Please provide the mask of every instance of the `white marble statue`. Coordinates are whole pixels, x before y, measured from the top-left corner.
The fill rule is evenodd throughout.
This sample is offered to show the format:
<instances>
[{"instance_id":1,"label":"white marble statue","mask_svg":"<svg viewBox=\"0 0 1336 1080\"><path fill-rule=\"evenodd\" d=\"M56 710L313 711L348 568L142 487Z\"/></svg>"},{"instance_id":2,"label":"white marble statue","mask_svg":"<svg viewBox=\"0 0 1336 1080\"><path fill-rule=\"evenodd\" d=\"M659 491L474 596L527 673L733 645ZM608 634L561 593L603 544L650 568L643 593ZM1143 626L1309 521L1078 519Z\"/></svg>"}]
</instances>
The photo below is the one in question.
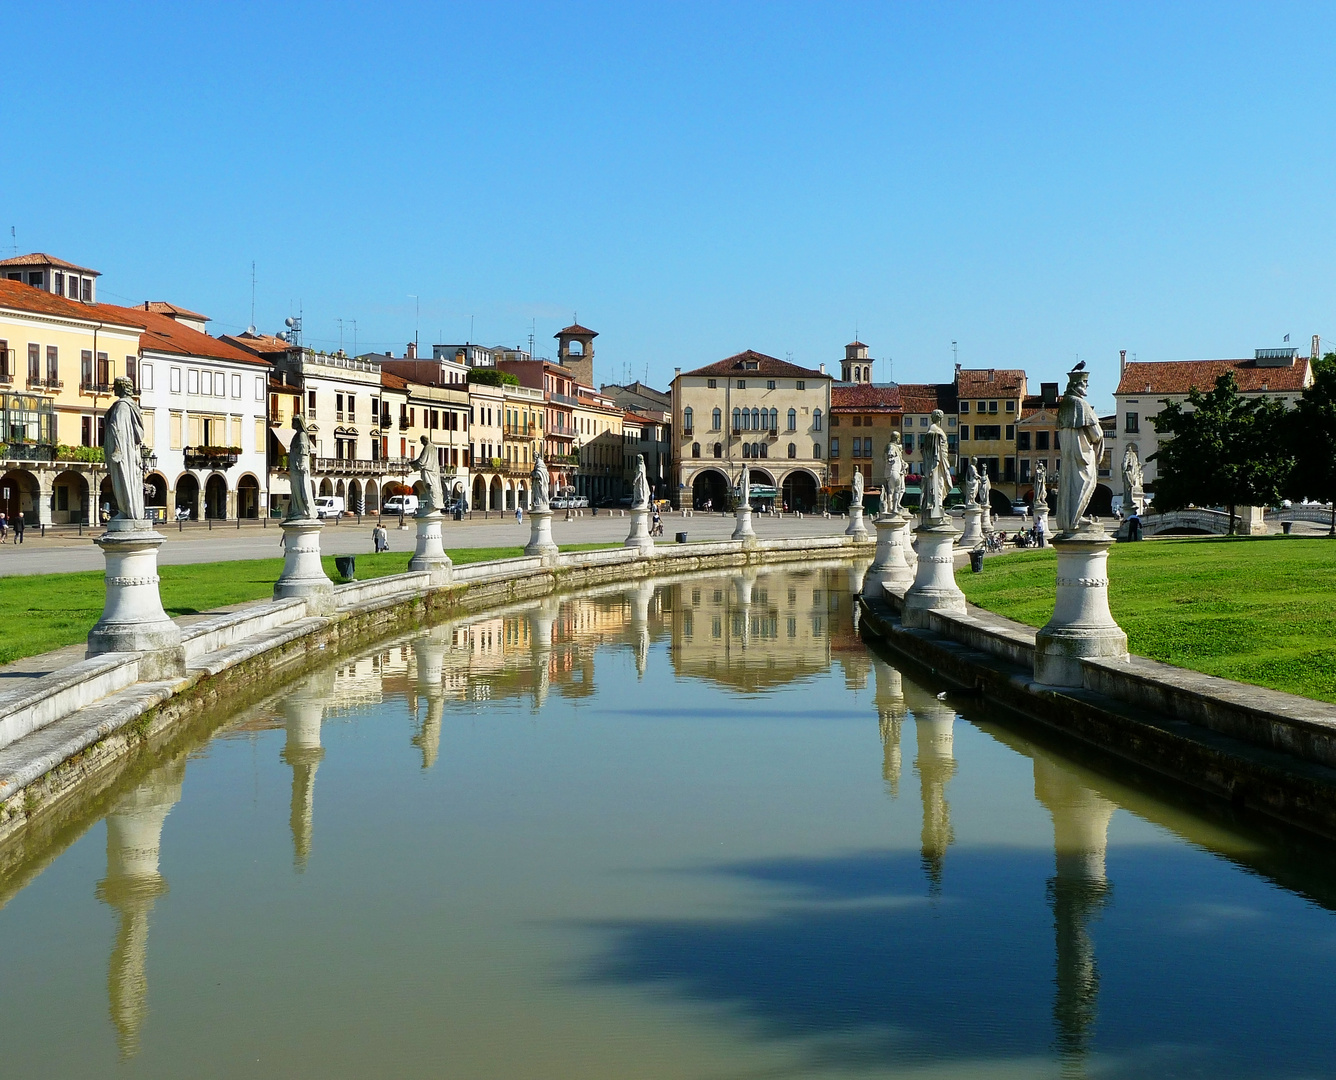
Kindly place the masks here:
<instances>
[{"instance_id":1,"label":"white marble statue","mask_svg":"<svg viewBox=\"0 0 1336 1080\"><path fill-rule=\"evenodd\" d=\"M861 470L856 470L853 478L852 487L851 508L856 507L861 509L863 504L864 490L865 484Z\"/></svg>"},{"instance_id":2,"label":"white marble statue","mask_svg":"<svg viewBox=\"0 0 1336 1080\"><path fill-rule=\"evenodd\" d=\"M940 523L946 519L946 503L953 481L949 462L947 437L941 425L944 419L944 412L939 409L932 413L930 428L924 439L924 462L921 488L920 520L923 525Z\"/></svg>"},{"instance_id":3,"label":"white marble statue","mask_svg":"<svg viewBox=\"0 0 1336 1080\"><path fill-rule=\"evenodd\" d=\"M428 435L421 435L420 440L422 448L413 465L420 473L423 489L418 505L417 516L426 516L433 512L442 510L444 505L442 476L437 448L431 444Z\"/></svg>"},{"instance_id":4,"label":"white marble statue","mask_svg":"<svg viewBox=\"0 0 1336 1080\"><path fill-rule=\"evenodd\" d=\"M536 452L534 465L531 475L532 499L530 511L546 511L550 509L549 474L541 454Z\"/></svg>"},{"instance_id":5,"label":"white marble statue","mask_svg":"<svg viewBox=\"0 0 1336 1080\"><path fill-rule=\"evenodd\" d=\"M313 479L311 473L311 442L307 423L302 415L294 414L292 421L294 433L288 449L288 469L291 493L286 520L307 520L315 518Z\"/></svg>"},{"instance_id":6,"label":"white marble statue","mask_svg":"<svg viewBox=\"0 0 1336 1080\"><path fill-rule=\"evenodd\" d=\"M978 502L980 506L987 510L990 506L991 486L991 480L987 468L980 469L980 475L978 491Z\"/></svg>"},{"instance_id":7,"label":"white marble statue","mask_svg":"<svg viewBox=\"0 0 1336 1080\"><path fill-rule=\"evenodd\" d=\"M642 509L648 507L650 495L646 472L644 454L637 454L637 470L633 481L632 494L632 509Z\"/></svg>"},{"instance_id":8,"label":"white marble statue","mask_svg":"<svg viewBox=\"0 0 1336 1080\"><path fill-rule=\"evenodd\" d=\"M885 514L894 515L899 513L905 492L906 482L906 465L900 442L896 438L888 442L886 455L885 478L883 484L882 509Z\"/></svg>"},{"instance_id":9,"label":"white marble statue","mask_svg":"<svg viewBox=\"0 0 1336 1080\"><path fill-rule=\"evenodd\" d=\"M1079 368L1069 373L1068 385L1058 409L1058 425L1060 441L1060 467L1057 485L1056 522L1058 533L1069 533L1093 526L1092 520L1084 514L1096 486L1098 465L1103 449L1103 433L1097 413L1087 399L1088 372Z\"/></svg>"},{"instance_id":10,"label":"white marble statue","mask_svg":"<svg viewBox=\"0 0 1336 1080\"><path fill-rule=\"evenodd\" d=\"M966 507L978 506L979 478L977 467L977 458L967 457L963 484Z\"/></svg>"},{"instance_id":11,"label":"white marble statue","mask_svg":"<svg viewBox=\"0 0 1336 1080\"><path fill-rule=\"evenodd\" d=\"M749 468L744 468L739 476L738 487L740 494L740 506L746 507L750 507L750 472Z\"/></svg>"},{"instance_id":12,"label":"white marble statue","mask_svg":"<svg viewBox=\"0 0 1336 1080\"><path fill-rule=\"evenodd\" d=\"M144 489L144 465L142 453L144 434L144 418L139 406L131 396L133 384L129 378L119 377L114 382L115 401L108 409L105 418L103 449L115 499L118 507L116 518L140 521L145 519Z\"/></svg>"},{"instance_id":13,"label":"white marble statue","mask_svg":"<svg viewBox=\"0 0 1336 1080\"><path fill-rule=\"evenodd\" d=\"M1037 509L1042 505L1046 505L1048 489L1046 466L1042 460L1037 463L1034 473L1034 492L1035 508Z\"/></svg>"},{"instance_id":14,"label":"white marble statue","mask_svg":"<svg viewBox=\"0 0 1336 1080\"><path fill-rule=\"evenodd\" d=\"M1126 448L1122 464L1122 471L1124 483L1124 509L1127 513L1140 512L1144 493L1143 483L1144 479L1142 466L1139 460L1135 446L1129 444Z\"/></svg>"}]
</instances>

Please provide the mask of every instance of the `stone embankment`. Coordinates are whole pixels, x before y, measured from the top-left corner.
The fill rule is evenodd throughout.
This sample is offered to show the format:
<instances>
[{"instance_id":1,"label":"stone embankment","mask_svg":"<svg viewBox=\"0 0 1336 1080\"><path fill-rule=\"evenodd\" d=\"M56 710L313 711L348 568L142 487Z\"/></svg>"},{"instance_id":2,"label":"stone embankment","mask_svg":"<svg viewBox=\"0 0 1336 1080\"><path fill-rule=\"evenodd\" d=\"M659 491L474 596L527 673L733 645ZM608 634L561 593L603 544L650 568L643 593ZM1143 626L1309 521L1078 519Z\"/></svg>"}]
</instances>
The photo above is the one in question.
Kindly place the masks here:
<instances>
[{"instance_id":1,"label":"stone embankment","mask_svg":"<svg viewBox=\"0 0 1336 1080\"><path fill-rule=\"evenodd\" d=\"M617 548L477 563L451 568L446 581L430 572L411 572L333 587L333 603L309 604L300 598L258 602L183 626L184 674L161 679L138 653L106 653L78 661L40 677L16 678L0 691L0 842L154 737L249 686L292 675L307 663L328 658L330 649L347 648L454 614L464 614L562 590L721 567L872 555L872 545L839 536L661 545L648 555L635 548Z\"/></svg>"},{"instance_id":2,"label":"stone embankment","mask_svg":"<svg viewBox=\"0 0 1336 1080\"><path fill-rule=\"evenodd\" d=\"M915 660L943 680L1062 731L1111 754L1252 809L1336 838L1336 705L1197 673L1135 656L1079 658L1082 685L1057 687L1035 681L1036 629L968 605L964 611L915 612L917 628L901 622L905 587L887 584L878 596L864 593L862 626L896 651Z\"/></svg>"}]
</instances>

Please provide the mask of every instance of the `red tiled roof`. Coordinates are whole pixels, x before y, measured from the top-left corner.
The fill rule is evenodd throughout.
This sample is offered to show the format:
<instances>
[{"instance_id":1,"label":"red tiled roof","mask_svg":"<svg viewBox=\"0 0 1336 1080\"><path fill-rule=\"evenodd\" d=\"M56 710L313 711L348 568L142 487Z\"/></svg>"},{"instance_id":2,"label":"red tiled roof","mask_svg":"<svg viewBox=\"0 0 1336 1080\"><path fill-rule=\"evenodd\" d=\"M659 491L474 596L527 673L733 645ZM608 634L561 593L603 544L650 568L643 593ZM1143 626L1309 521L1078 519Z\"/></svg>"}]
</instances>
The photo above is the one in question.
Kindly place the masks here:
<instances>
[{"instance_id":1,"label":"red tiled roof","mask_svg":"<svg viewBox=\"0 0 1336 1080\"><path fill-rule=\"evenodd\" d=\"M929 413L940 408L946 413L953 414L957 411L957 398L954 385L950 383L941 384L899 384L902 413Z\"/></svg>"},{"instance_id":2,"label":"red tiled roof","mask_svg":"<svg viewBox=\"0 0 1336 1080\"><path fill-rule=\"evenodd\" d=\"M407 379L387 371L382 368L381 373L381 386L397 390L407 390L409 383Z\"/></svg>"},{"instance_id":3,"label":"red tiled roof","mask_svg":"<svg viewBox=\"0 0 1336 1080\"><path fill-rule=\"evenodd\" d=\"M747 350L710 365L684 373L691 376L708 375L731 375L735 373L755 372L757 376L773 376L827 379L832 377L817 370L808 369L752 350ZM745 365L755 362L756 368L749 368Z\"/></svg>"},{"instance_id":4,"label":"red tiled roof","mask_svg":"<svg viewBox=\"0 0 1336 1080\"><path fill-rule=\"evenodd\" d=\"M141 329L146 325L146 313L99 304L87 304L61 297L42 289L6 279L0 279L0 306L16 310L95 322L105 322L122 327Z\"/></svg>"},{"instance_id":5,"label":"red tiled roof","mask_svg":"<svg viewBox=\"0 0 1336 1080\"><path fill-rule=\"evenodd\" d=\"M877 386L869 384L848 385L844 384L834 384L831 389L831 411L860 411L901 412L901 394L899 386Z\"/></svg>"},{"instance_id":6,"label":"red tiled roof","mask_svg":"<svg viewBox=\"0 0 1336 1080\"><path fill-rule=\"evenodd\" d=\"M577 323L574 323L554 334L554 338L568 335L573 336L580 336L597 337L598 333Z\"/></svg>"},{"instance_id":7,"label":"red tiled roof","mask_svg":"<svg viewBox=\"0 0 1336 1080\"><path fill-rule=\"evenodd\" d=\"M1025 372L1021 369L962 369L957 374L957 386L959 398L978 398L1020 393L1026 382Z\"/></svg>"},{"instance_id":8,"label":"red tiled roof","mask_svg":"<svg viewBox=\"0 0 1336 1080\"><path fill-rule=\"evenodd\" d=\"M225 360L269 367L269 362L221 340L195 330L166 315L138 308L123 308L112 305L96 305L110 311L122 313L127 318L137 318L145 328L140 337L140 349L192 357Z\"/></svg>"},{"instance_id":9,"label":"red tiled roof","mask_svg":"<svg viewBox=\"0 0 1336 1080\"><path fill-rule=\"evenodd\" d=\"M251 352L258 356L270 353L285 353L296 346L275 336L262 334L243 333L239 335L222 335L219 339L245 351Z\"/></svg>"},{"instance_id":10,"label":"red tiled roof","mask_svg":"<svg viewBox=\"0 0 1336 1080\"><path fill-rule=\"evenodd\" d=\"M101 276L100 272L68 262L44 253L32 253L25 255L0 260L0 267L47 266L64 269L74 270L95 276Z\"/></svg>"},{"instance_id":11,"label":"red tiled roof","mask_svg":"<svg viewBox=\"0 0 1336 1080\"><path fill-rule=\"evenodd\" d=\"M205 321L213 321L207 316L164 301L147 301L143 304L145 310L171 316L183 316L190 319Z\"/></svg>"},{"instance_id":12,"label":"red tiled roof","mask_svg":"<svg viewBox=\"0 0 1336 1080\"><path fill-rule=\"evenodd\" d=\"M1219 375L1232 371L1241 392L1262 392L1264 387L1269 392L1299 392L1312 382L1309 358L1298 356L1292 365L1278 367L1258 366L1255 360L1213 360L1138 362L1127 362L1115 393L1120 395L1133 394L1185 394L1194 387L1203 391L1212 390Z\"/></svg>"},{"instance_id":13,"label":"red tiled roof","mask_svg":"<svg viewBox=\"0 0 1336 1080\"><path fill-rule=\"evenodd\" d=\"M648 424L662 423L663 421L656 420L652 418L630 412L624 412L624 420L628 420L633 423Z\"/></svg>"}]
</instances>

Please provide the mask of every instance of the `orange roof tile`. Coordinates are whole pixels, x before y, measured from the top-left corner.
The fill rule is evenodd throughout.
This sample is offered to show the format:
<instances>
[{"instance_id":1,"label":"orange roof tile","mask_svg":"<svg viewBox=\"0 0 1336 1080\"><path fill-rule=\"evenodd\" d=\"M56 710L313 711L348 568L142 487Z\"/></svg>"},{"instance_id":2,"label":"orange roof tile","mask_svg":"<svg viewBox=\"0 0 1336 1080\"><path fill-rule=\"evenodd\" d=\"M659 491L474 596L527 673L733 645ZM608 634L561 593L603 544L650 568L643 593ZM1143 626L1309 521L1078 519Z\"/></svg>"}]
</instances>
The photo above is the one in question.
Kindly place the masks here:
<instances>
[{"instance_id":1,"label":"orange roof tile","mask_svg":"<svg viewBox=\"0 0 1336 1080\"><path fill-rule=\"evenodd\" d=\"M269 362L223 341L189 327L166 315L141 308L123 308L112 305L95 305L109 311L122 313L125 318L137 318L145 329L140 337L140 349L206 359L216 359L270 367Z\"/></svg>"},{"instance_id":2,"label":"orange roof tile","mask_svg":"<svg viewBox=\"0 0 1336 1080\"><path fill-rule=\"evenodd\" d=\"M136 329L145 328L147 313L100 304L88 304L63 298L47 291L15 281L0 278L0 306L15 310L94 322L106 322L118 326Z\"/></svg>"},{"instance_id":3,"label":"orange roof tile","mask_svg":"<svg viewBox=\"0 0 1336 1080\"><path fill-rule=\"evenodd\" d=\"M752 350L747 350L717 362L685 373L692 376L707 375L729 375L754 371L760 376L778 376L823 379L832 377L817 370L808 369ZM756 362L757 368L749 368L745 365Z\"/></svg>"},{"instance_id":4,"label":"orange roof tile","mask_svg":"<svg viewBox=\"0 0 1336 1080\"><path fill-rule=\"evenodd\" d=\"M899 386L878 386L870 384L849 385L843 384L834 384L831 389L831 411L901 412L901 395Z\"/></svg>"},{"instance_id":5,"label":"orange roof tile","mask_svg":"<svg viewBox=\"0 0 1336 1080\"><path fill-rule=\"evenodd\" d=\"M204 321L213 321L207 316L164 301L145 301L144 306L145 310L172 316L177 315L192 319Z\"/></svg>"},{"instance_id":6,"label":"orange roof tile","mask_svg":"<svg viewBox=\"0 0 1336 1080\"><path fill-rule=\"evenodd\" d=\"M1311 369L1308 357L1298 356L1292 365L1276 367L1258 366L1255 360L1194 360L1190 361L1130 362L1126 364L1115 393L1119 395L1136 394L1186 394L1192 387L1204 391L1212 390L1219 375L1232 371L1241 392L1299 392L1311 383Z\"/></svg>"},{"instance_id":7,"label":"orange roof tile","mask_svg":"<svg viewBox=\"0 0 1336 1080\"><path fill-rule=\"evenodd\" d=\"M954 383L940 384L900 384L901 406L903 413L930 413L939 408L949 414L954 414L958 407Z\"/></svg>"},{"instance_id":8,"label":"orange roof tile","mask_svg":"<svg viewBox=\"0 0 1336 1080\"><path fill-rule=\"evenodd\" d=\"M958 372L956 382L959 398L981 398L991 396L1002 396L1021 393L1026 383L1026 375L1023 369L1007 369L990 368L986 369L963 369Z\"/></svg>"},{"instance_id":9,"label":"orange roof tile","mask_svg":"<svg viewBox=\"0 0 1336 1080\"><path fill-rule=\"evenodd\" d=\"M0 267L41 266L49 266L77 271L95 276L101 276L100 272L68 262L44 253L32 253L25 255L0 260Z\"/></svg>"},{"instance_id":10,"label":"orange roof tile","mask_svg":"<svg viewBox=\"0 0 1336 1080\"><path fill-rule=\"evenodd\" d=\"M381 386L397 390L407 390L409 383L407 379L388 371L381 369Z\"/></svg>"},{"instance_id":11,"label":"orange roof tile","mask_svg":"<svg viewBox=\"0 0 1336 1080\"><path fill-rule=\"evenodd\" d=\"M598 333L577 323L574 323L554 334L554 338L560 337L566 335L596 337Z\"/></svg>"}]
</instances>

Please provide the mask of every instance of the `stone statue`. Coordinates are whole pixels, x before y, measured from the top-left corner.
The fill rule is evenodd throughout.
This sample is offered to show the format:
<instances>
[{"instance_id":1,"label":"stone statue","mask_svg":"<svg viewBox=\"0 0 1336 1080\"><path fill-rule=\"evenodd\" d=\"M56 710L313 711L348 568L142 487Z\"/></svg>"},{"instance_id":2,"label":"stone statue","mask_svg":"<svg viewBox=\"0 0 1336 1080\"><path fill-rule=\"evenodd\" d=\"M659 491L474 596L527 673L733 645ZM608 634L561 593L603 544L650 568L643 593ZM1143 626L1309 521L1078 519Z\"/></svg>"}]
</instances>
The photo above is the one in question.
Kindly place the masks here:
<instances>
[{"instance_id":1,"label":"stone statue","mask_svg":"<svg viewBox=\"0 0 1336 1080\"><path fill-rule=\"evenodd\" d=\"M740 494L740 505L750 507L750 472L749 468L744 468L741 473L739 479L738 486Z\"/></svg>"},{"instance_id":2,"label":"stone statue","mask_svg":"<svg viewBox=\"0 0 1336 1080\"><path fill-rule=\"evenodd\" d=\"M856 470L853 477L852 488L851 508L856 507L861 509L863 504L864 490L865 484L861 470Z\"/></svg>"},{"instance_id":3,"label":"stone statue","mask_svg":"<svg viewBox=\"0 0 1336 1080\"><path fill-rule=\"evenodd\" d=\"M309 434L310 429L302 415L294 414L292 421L294 432L288 451L288 468L291 492L286 520L314 519L315 515L314 508L314 487L311 472L311 461L312 449Z\"/></svg>"},{"instance_id":4,"label":"stone statue","mask_svg":"<svg viewBox=\"0 0 1336 1080\"><path fill-rule=\"evenodd\" d=\"M1035 509L1042 505L1046 506L1048 489L1047 480L1047 468L1042 460L1037 463L1034 474Z\"/></svg>"},{"instance_id":5,"label":"stone statue","mask_svg":"<svg viewBox=\"0 0 1336 1080\"><path fill-rule=\"evenodd\" d=\"M422 449L413 463L414 467L419 470L424 491L419 501L416 516L424 517L435 511L441 511L444 507L442 477L437 449L431 444L428 435L421 435L420 440Z\"/></svg>"},{"instance_id":6,"label":"stone statue","mask_svg":"<svg viewBox=\"0 0 1336 1080\"><path fill-rule=\"evenodd\" d=\"M540 451L535 456L534 466L531 475L532 497L530 511L546 511L550 509L549 474Z\"/></svg>"},{"instance_id":7,"label":"stone statue","mask_svg":"<svg viewBox=\"0 0 1336 1080\"><path fill-rule=\"evenodd\" d=\"M906 464L900 442L896 438L888 442L886 455L885 478L883 484L882 509L884 514L893 515L900 513L906 486Z\"/></svg>"},{"instance_id":8,"label":"stone statue","mask_svg":"<svg viewBox=\"0 0 1336 1080\"><path fill-rule=\"evenodd\" d=\"M979 505L985 509L990 509L991 481L987 468L980 469L980 475L978 491L978 499Z\"/></svg>"},{"instance_id":9,"label":"stone statue","mask_svg":"<svg viewBox=\"0 0 1336 1080\"><path fill-rule=\"evenodd\" d=\"M964 483L965 505L971 507L978 505L979 478L975 458L967 456Z\"/></svg>"},{"instance_id":10,"label":"stone statue","mask_svg":"<svg viewBox=\"0 0 1336 1080\"><path fill-rule=\"evenodd\" d=\"M1129 444L1126 448L1122 464L1122 469L1124 484L1124 509L1129 513L1140 513L1144 497L1143 470L1134 445Z\"/></svg>"},{"instance_id":11,"label":"stone statue","mask_svg":"<svg viewBox=\"0 0 1336 1080\"><path fill-rule=\"evenodd\" d=\"M1093 527L1090 517L1083 516L1096 485L1098 464L1103 448L1103 433L1098 416L1086 397L1089 373L1083 369L1069 372L1069 381L1058 411L1058 425L1061 448L1056 510L1056 524L1059 533L1069 533Z\"/></svg>"},{"instance_id":12,"label":"stone statue","mask_svg":"<svg viewBox=\"0 0 1336 1080\"><path fill-rule=\"evenodd\" d=\"M633 481L632 494L632 509L642 509L648 507L650 495L646 472L644 454L637 454L637 470Z\"/></svg>"},{"instance_id":13,"label":"stone statue","mask_svg":"<svg viewBox=\"0 0 1336 1080\"><path fill-rule=\"evenodd\" d=\"M115 401L108 409L105 418L103 450L117 506L116 518L137 521L145 520L143 443L144 435L144 421L141 409L131 396L133 384L129 378L119 377L114 382Z\"/></svg>"},{"instance_id":14,"label":"stone statue","mask_svg":"<svg viewBox=\"0 0 1336 1080\"><path fill-rule=\"evenodd\" d=\"M932 413L931 426L924 440L924 463L921 483L922 491L920 510L921 525L938 524L946 519L946 501L952 486L953 479L949 462L947 437L941 425L944 419L944 412L939 409Z\"/></svg>"}]
</instances>

